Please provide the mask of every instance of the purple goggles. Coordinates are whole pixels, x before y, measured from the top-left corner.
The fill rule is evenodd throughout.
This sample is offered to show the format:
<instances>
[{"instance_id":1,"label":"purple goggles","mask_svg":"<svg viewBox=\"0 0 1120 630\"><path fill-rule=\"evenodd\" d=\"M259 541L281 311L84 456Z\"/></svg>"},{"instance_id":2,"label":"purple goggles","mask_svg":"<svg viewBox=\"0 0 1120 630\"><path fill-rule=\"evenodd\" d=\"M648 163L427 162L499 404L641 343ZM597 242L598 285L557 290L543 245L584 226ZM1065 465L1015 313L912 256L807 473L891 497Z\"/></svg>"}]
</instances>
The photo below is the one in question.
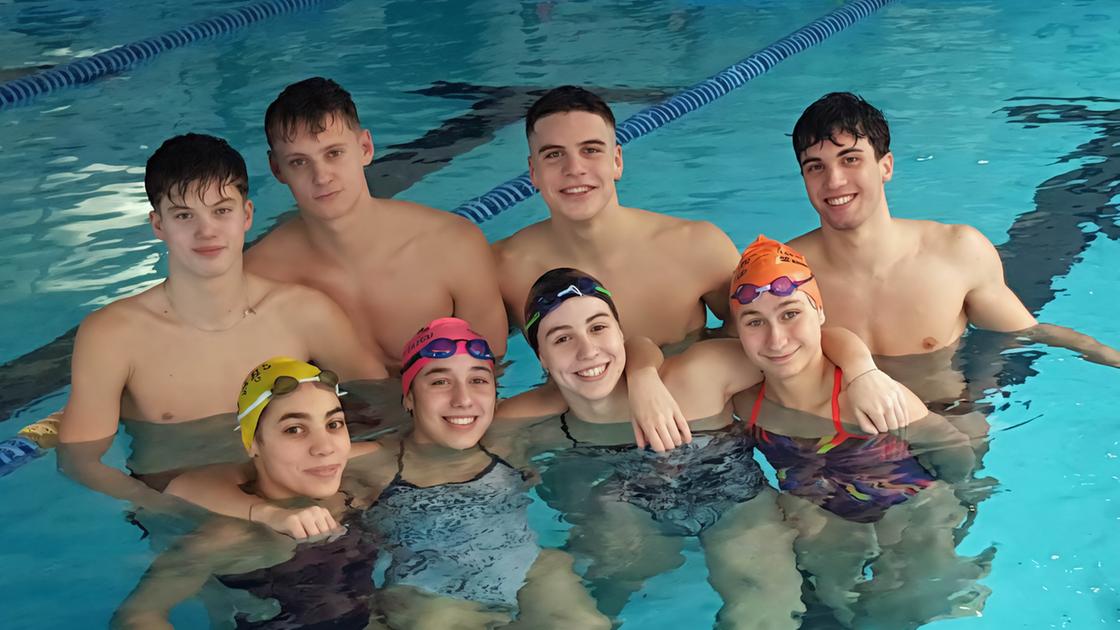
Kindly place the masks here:
<instances>
[{"instance_id":1,"label":"purple goggles","mask_svg":"<svg viewBox=\"0 0 1120 630\"><path fill-rule=\"evenodd\" d=\"M745 284L738 286L731 297L743 305L750 304L766 291L778 297L786 297L792 295L797 288L811 281L813 277L811 274L808 278L798 281L785 276L780 276L764 286L759 286L752 284Z\"/></svg>"}]
</instances>

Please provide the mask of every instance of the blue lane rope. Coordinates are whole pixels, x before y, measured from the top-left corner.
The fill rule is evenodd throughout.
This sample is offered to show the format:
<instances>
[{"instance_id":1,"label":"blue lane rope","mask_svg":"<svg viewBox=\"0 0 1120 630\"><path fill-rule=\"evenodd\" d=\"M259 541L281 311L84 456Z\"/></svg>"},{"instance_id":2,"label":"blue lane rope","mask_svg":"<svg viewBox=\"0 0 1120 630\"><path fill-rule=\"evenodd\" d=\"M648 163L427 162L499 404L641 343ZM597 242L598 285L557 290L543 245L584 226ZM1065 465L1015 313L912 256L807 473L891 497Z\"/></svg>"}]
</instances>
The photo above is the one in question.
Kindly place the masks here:
<instances>
[{"instance_id":1,"label":"blue lane rope","mask_svg":"<svg viewBox=\"0 0 1120 630\"><path fill-rule=\"evenodd\" d=\"M0 84L0 110L24 104L35 98L64 88L88 83L104 76L121 72L166 51L182 47L198 41L224 35L265 19L322 4L323 0L263 0L150 38L121 46L53 68Z\"/></svg>"},{"instance_id":2,"label":"blue lane rope","mask_svg":"<svg viewBox=\"0 0 1120 630\"><path fill-rule=\"evenodd\" d=\"M799 29L707 79L659 103L644 109L616 126L616 138L621 146L662 126L723 96L768 71L782 61L819 43L870 15L894 0L856 0ZM490 219L538 192L525 173L480 196L467 201L452 211L479 223Z\"/></svg>"}]
</instances>

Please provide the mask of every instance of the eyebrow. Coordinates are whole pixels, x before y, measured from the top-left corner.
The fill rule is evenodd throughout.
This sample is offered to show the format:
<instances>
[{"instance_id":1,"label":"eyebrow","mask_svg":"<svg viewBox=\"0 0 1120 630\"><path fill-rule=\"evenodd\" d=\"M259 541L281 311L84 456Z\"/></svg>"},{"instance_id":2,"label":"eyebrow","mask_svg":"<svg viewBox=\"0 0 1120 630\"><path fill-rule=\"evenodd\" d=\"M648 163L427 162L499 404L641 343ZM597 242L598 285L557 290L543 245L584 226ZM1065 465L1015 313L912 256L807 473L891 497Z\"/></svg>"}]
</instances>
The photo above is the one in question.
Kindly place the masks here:
<instances>
[{"instance_id":1,"label":"eyebrow","mask_svg":"<svg viewBox=\"0 0 1120 630\"><path fill-rule=\"evenodd\" d=\"M312 419L311 414L304 412L290 412L281 416L278 420L278 422L282 422L286 420L301 420L308 421ZM324 417L328 418L337 413L343 412L343 407L339 405L327 412Z\"/></svg>"},{"instance_id":2,"label":"eyebrow","mask_svg":"<svg viewBox=\"0 0 1120 630\"><path fill-rule=\"evenodd\" d=\"M596 139L588 139L577 143L577 146L595 145L604 147L608 144L602 140ZM539 148L537 152L538 154L557 149L563 149L563 146L554 144L546 145Z\"/></svg>"},{"instance_id":3,"label":"eyebrow","mask_svg":"<svg viewBox=\"0 0 1120 630\"><path fill-rule=\"evenodd\" d=\"M850 153L856 152L857 153L862 153L865 151L861 148L856 146L852 146L839 151L836 157L842 157ZM823 162L822 158L815 157L806 157L799 163L803 166L812 162Z\"/></svg>"},{"instance_id":4,"label":"eyebrow","mask_svg":"<svg viewBox=\"0 0 1120 630\"><path fill-rule=\"evenodd\" d=\"M232 198L227 197L223 197L215 203L209 205L203 204L207 207L214 207L229 203L235 202ZM168 210L194 210L194 208L190 206L186 206L177 204L173 204L168 207Z\"/></svg>"},{"instance_id":5,"label":"eyebrow","mask_svg":"<svg viewBox=\"0 0 1120 630\"><path fill-rule=\"evenodd\" d=\"M778 304L776 308L780 309L792 305L801 305L800 301L794 298L789 298ZM750 309L741 312L740 319L748 315L761 315L762 313L756 309Z\"/></svg>"},{"instance_id":6,"label":"eyebrow","mask_svg":"<svg viewBox=\"0 0 1120 630\"><path fill-rule=\"evenodd\" d=\"M441 367L436 367L424 372L419 376L425 376L433 374L439 374L450 373L452 372L451 368ZM493 374L493 371L487 366L476 365L469 368L470 371L482 371L488 374Z\"/></svg>"},{"instance_id":7,"label":"eyebrow","mask_svg":"<svg viewBox=\"0 0 1120 630\"><path fill-rule=\"evenodd\" d=\"M547 329L545 333L546 338L556 332L567 329L572 329L573 327L569 325L557 325L557 326ZM594 320L604 317L610 317L610 313L604 311L600 311L586 318L585 324L590 323Z\"/></svg>"}]
</instances>

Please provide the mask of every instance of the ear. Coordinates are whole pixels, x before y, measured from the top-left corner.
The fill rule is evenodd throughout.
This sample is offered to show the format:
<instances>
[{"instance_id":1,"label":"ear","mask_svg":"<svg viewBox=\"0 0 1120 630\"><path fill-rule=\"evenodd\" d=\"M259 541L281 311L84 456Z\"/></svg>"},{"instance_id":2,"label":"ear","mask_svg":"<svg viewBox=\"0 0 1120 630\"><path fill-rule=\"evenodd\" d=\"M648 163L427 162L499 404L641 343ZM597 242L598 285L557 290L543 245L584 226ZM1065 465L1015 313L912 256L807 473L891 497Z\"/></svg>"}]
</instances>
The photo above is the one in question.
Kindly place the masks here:
<instances>
[{"instance_id":1,"label":"ear","mask_svg":"<svg viewBox=\"0 0 1120 630\"><path fill-rule=\"evenodd\" d=\"M162 226L162 216L159 210L153 210L149 212L149 220L156 238L162 241L166 241Z\"/></svg>"},{"instance_id":2,"label":"ear","mask_svg":"<svg viewBox=\"0 0 1120 630\"><path fill-rule=\"evenodd\" d=\"M622 178L624 163L623 164L622 147L616 143L614 149L614 180L618 181Z\"/></svg>"},{"instance_id":3,"label":"ear","mask_svg":"<svg viewBox=\"0 0 1120 630\"><path fill-rule=\"evenodd\" d=\"M372 139L371 132L367 129L362 129L359 134L359 138L358 139L362 154L362 162L363 166L368 166L373 160L375 149Z\"/></svg>"},{"instance_id":4,"label":"ear","mask_svg":"<svg viewBox=\"0 0 1120 630\"><path fill-rule=\"evenodd\" d=\"M817 309L821 326L823 327L826 321L826 315L823 307Z\"/></svg>"},{"instance_id":5,"label":"ear","mask_svg":"<svg viewBox=\"0 0 1120 630\"><path fill-rule=\"evenodd\" d=\"M404 396L402 403L405 409L410 415L414 414L415 405L415 401L413 392L410 389L409 393Z\"/></svg>"},{"instance_id":6,"label":"ear","mask_svg":"<svg viewBox=\"0 0 1120 630\"><path fill-rule=\"evenodd\" d=\"M286 184L286 182L281 172L279 163L273 151L269 150L268 153L268 159L270 170L274 177L281 183Z\"/></svg>"},{"instance_id":7,"label":"ear","mask_svg":"<svg viewBox=\"0 0 1120 630\"><path fill-rule=\"evenodd\" d=\"M255 437L249 446L248 453L251 458L256 458L260 456L258 441Z\"/></svg>"},{"instance_id":8,"label":"ear","mask_svg":"<svg viewBox=\"0 0 1120 630\"><path fill-rule=\"evenodd\" d=\"M884 183L890 181L893 176L893 153L889 152L879 160L879 165L882 177Z\"/></svg>"},{"instance_id":9,"label":"ear","mask_svg":"<svg viewBox=\"0 0 1120 630\"><path fill-rule=\"evenodd\" d=\"M243 207L245 215L244 226L244 231L248 232L252 225L254 213L254 206L251 200L246 200Z\"/></svg>"},{"instance_id":10,"label":"ear","mask_svg":"<svg viewBox=\"0 0 1120 630\"><path fill-rule=\"evenodd\" d=\"M536 178L536 170L534 165L534 161L532 153L527 156L528 170L529 176L532 184L539 190L540 188L537 183Z\"/></svg>"}]
</instances>

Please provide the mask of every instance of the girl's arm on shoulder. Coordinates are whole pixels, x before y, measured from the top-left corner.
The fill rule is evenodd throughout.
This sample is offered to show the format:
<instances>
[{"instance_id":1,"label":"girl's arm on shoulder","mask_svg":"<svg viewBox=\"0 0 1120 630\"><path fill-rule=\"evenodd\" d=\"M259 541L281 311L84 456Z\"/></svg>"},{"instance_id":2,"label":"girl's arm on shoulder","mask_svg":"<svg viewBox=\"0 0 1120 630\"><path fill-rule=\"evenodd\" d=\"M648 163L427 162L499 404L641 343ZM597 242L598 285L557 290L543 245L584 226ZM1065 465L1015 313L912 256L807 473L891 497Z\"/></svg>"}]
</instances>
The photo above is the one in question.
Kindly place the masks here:
<instances>
[{"instance_id":1,"label":"girl's arm on shoulder","mask_svg":"<svg viewBox=\"0 0 1120 630\"><path fill-rule=\"evenodd\" d=\"M244 492L240 486L253 480L255 470L251 463L241 464L219 464L195 469L177 477L170 482L164 492L181 498L217 514L254 522L259 522L278 532L300 539L327 533L338 529L338 524L328 510L317 505L299 509L285 509L273 505L261 497Z\"/></svg>"}]
</instances>

